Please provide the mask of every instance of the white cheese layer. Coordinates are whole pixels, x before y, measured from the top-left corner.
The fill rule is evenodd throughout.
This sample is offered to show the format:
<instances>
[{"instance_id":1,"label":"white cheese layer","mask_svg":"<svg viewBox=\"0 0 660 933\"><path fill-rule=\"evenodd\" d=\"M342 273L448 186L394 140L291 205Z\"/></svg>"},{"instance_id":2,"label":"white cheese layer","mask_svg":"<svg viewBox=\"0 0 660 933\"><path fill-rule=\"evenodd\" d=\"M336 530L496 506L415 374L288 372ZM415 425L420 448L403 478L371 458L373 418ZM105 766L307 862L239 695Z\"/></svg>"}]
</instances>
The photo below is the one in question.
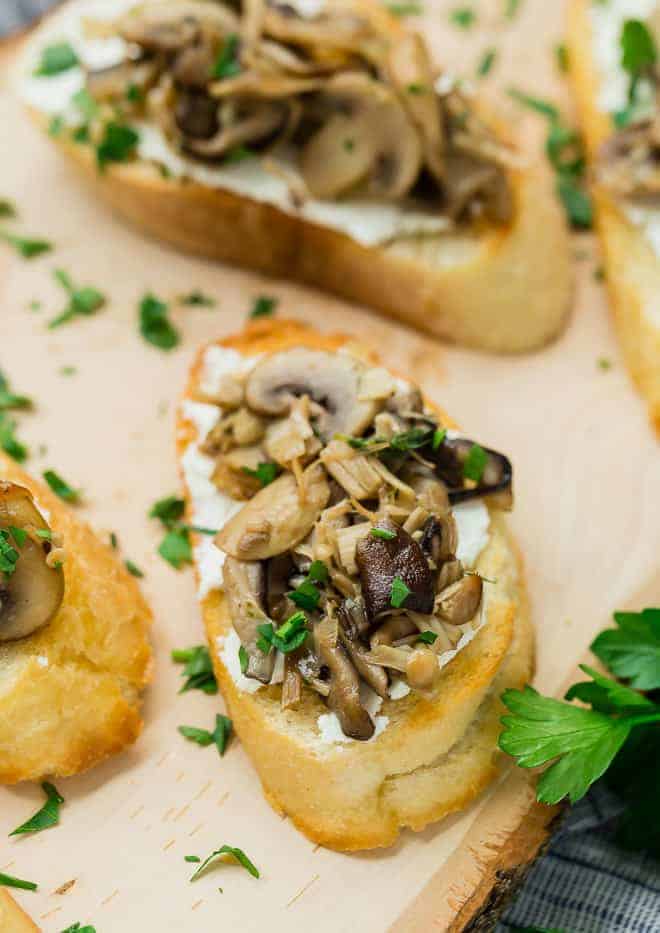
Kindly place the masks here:
<instances>
[{"instance_id":1,"label":"white cheese layer","mask_svg":"<svg viewBox=\"0 0 660 933\"><path fill-rule=\"evenodd\" d=\"M624 109L628 102L629 74L621 67L621 51L620 38L623 25L626 19L647 20L657 8L657 0L608 0L601 3L595 2L590 5L590 16L594 57L601 77L598 95L598 106L603 112L610 113ZM644 235L656 254L660 259L660 209L635 205L625 205L623 209L626 216ZM638 98L640 102L652 99L653 92L648 82L642 81L638 87Z\"/></svg>"},{"instance_id":2,"label":"white cheese layer","mask_svg":"<svg viewBox=\"0 0 660 933\"><path fill-rule=\"evenodd\" d=\"M201 452L200 445L221 417L221 409L216 405L187 400L182 403L181 415L195 427L195 438L183 453L182 464L191 503L191 522L200 527L219 530L245 504L220 492L211 481L215 461ZM458 532L457 555L467 569L472 569L489 541L490 514L483 501L476 500L456 505L453 510ZM202 362L199 391L210 397L214 396L224 376L246 373L259 357L246 357L232 349L213 345L206 350ZM225 556L215 545L212 536L200 535L194 549L199 583L198 595L201 602L211 591L222 587L222 567ZM262 684L241 674L238 656L239 640L233 628L218 644L224 665L239 688L252 694L262 688ZM486 588L478 621L460 627L461 635L456 645L438 655L439 666L444 668L474 637L486 620L487 588ZM343 744L355 741L343 734L336 714L330 711L318 717L319 740L322 745ZM389 721L388 717L378 714L383 701L367 687L363 699L374 718L376 730L370 742L385 729ZM406 682L397 678L390 688L390 700L400 700L411 692ZM399 388L410 384L397 379ZM278 658L280 669L282 659Z\"/></svg>"},{"instance_id":3,"label":"white cheese layer","mask_svg":"<svg viewBox=\"0 0 660 933\"><path fill-rule=\"evenodd\" d=\"M287 159L283 164L284 177L266 171L257 157L232 164L215 166L202 163L174 150L158 127L141 122L134 125L140 136L137 153L140 158L166 168L172 177L190 179L209 187L222 189L272 205L283 211L345 234L363 245L374 246L403 237L438 234L451 228L447 218L439 214L388 203L357 199L334 202L309 199L300 207L293 204L287 179L297 174ZM135 0L73 0L43 26L23 57L19 79L19 94L30 106L47 115L63 114L68 122L75 122L76 114L71 105L71 96L85 84L83 68L74 68L54 77L37 77L33 74L42 49L48 44L63 40L71 43L84 66L93 69L110 66L122 61L126 44L119 38L89 38L84 31L84 20L113 20L135 5ZM317 0L303 0L303 12L312 12Z\"/></svg>"}]
</instances>

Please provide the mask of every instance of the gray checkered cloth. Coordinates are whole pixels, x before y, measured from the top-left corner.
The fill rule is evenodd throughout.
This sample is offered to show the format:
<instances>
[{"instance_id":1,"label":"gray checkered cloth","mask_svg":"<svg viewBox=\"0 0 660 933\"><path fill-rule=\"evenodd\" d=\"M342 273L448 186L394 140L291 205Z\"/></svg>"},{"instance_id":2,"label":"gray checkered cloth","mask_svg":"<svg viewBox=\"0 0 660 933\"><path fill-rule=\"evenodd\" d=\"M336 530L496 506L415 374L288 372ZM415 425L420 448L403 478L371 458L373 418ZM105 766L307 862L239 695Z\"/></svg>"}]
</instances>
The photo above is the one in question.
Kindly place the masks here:
<instances>
[{"instance_id":1,"label":"gray checkered cloth","mask_svg":"<svg viewBox=\"0 0 660 933\"><path fill-rule=\"evenodd\" d=\"M573 933L660 933L660 864L642 855L622 853L610 842L609 831L618 812L616 798L600 787L591 791L587 797L574 808L559 834L555 838L548 854L535 865L516 901L497 928L497 933L509 933L515 927L532 927L558 928ZM0 36L22 27L53 4L54 0L0 0Z\"/></svg>"}]
</instances>

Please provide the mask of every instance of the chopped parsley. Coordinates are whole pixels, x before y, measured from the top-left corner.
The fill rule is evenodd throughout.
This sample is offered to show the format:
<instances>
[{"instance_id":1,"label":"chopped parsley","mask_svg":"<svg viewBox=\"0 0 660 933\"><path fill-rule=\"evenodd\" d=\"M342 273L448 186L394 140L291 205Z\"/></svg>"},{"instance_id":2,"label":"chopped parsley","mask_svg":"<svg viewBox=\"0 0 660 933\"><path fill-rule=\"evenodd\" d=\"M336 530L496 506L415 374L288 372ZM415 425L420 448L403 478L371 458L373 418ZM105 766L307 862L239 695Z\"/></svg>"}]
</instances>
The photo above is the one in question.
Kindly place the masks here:
<instances>
[{"instance_id":1,"label":"chopped parsley","mask_svg":"<svg viewBox=\"0 0 660 933\"><path fill-rule=\"evenodd\" d=\"M4 240L14 248L23 258L30 259L34 258L52 250L53 246L52 243L43 239L33 238L26 238L12 234L7 231L0 231L0 238Z\"/></svg>"},{"instance_id":2,"label":"chopped parsley","mask_svg":"<svg viewBox=\"0 0 660 933\"><path fill-rule=\"evenodd\" d=\"M180 303L187 306L208 307L215 307L216 302L212 297L205 295L200 289L196 289L180 297Z\"/></svg>"},{"instance_id":3,"label":"chopped parsley","mask_svg":"<svg viewBox=\"0 0 660 933\"><path fill-rule=\"evenodd\" d=\"M36 883L20 879L1 872L0 873L0 886L2 886L31 891L35 891L39 888Z\"/></svg>"},{"instance_id":4,"label":"chopped parsley","mask_svg":"<svg viewBox=\"0 0 660 933\"><path fill-rule=\"evenodd\" d=\"M178 727L179 733L187 739L194 742L203 747L215 744L218 750L220 757L224 755L228 742L232 732L232 722L230 718L221 714L217 714L214 732L195 727L183 725Z\"/></svg>"},{"instance_id":5,"label":"chopped parsley","mask_svg":"<svg viewBox=\"0 0 660 933\"><path fill-rule=\"evenodd\" d=\"M438 450L441 445L444 441L446 437L447 433L447 429L443 428L437 428L433 433L432 444L432 448L434 451Z\"/></svg>"},{"instance_id":6,"label":"chopped parsley","mask_svg":"<svg viewBox=\"0 0 660 933\"><path fill-rule=\"evenodd\" d=\"M184 664L182 675L186 680L178 693L182 693L195 689L214 696L218 691L218 685L213 670L212 662L208 649L203 644L189 648L172 650L171 657L175 663Z\"/></svg>"},{"instance_id":7,"label":"chopped parsley","mask_svg":"<svg viewBox=\"0 0 660 933\"><path fill-rule=\"evenodd\" d=\"M224 845L213 852L202 862L200 866L191 877L190 881L195 881L208 866L217 859L221 858L224 856L229 856L235 860L247 871L255 878L259 878L260 874L257 868L240 848Z\"/></svg>"},{"instance_id":8,"label":"chopped parsley","mask_svg":"<svg viewBox=\"0 0 660 933\"><path fill-rule=\"evenodd\" d=\"M505 17L510 20L513 20L517 14L519 10L522 0L506 0L505 11Z\"/></svg>"},{"instance_id":9,"label":"chopped parsley","mask_svg":"<svg viewBox=\"0 0 660 933\"><path fill-rule=\"evenodd\" d=\"M66 366L62 366L59 370L60 375L68 377L77 374L77 367L69 365Z\"/></svg>"},{"instance_id":10,"label":"chopped parsley","mask_svg":"<svg viewBox=\"0 0 660 933\"><path fill-rule=\"evenodd\" d=\"M94 119L98 114L99 107L97 102L86 87L83 87L73 95L71 99L72 104L86 121Z\"/></svg>"},{"instance_id":11,"label":"chopped parsley","mask_svg":"<svg viewBox=\"0 0 660 933\"><path fill-rule=\"evenodd\" d=\"M145 341L163 350L170 351L180 343L180 335L168 319L168 305L149 292L141 299L139 307L139 322L140 332Z\"/></svg>"},{"instance_id":12,"label":"chopped parsley","mask_svg":"<svg viewBox=\"0 0 660 933\"><path fill-rule=\"evenodd\" d=\"M79 62L79 58L70 43L66 42L59 42L47 46L42 50L40 60L38 65L34 72L35 76L46 77L50 77L71 69L78 66Z\"/></svg>"},{"instance_id":13,"label":"chopped parsley","mask_svg":"<svg viewBox=\"0 0 660 933\"><path fill-rule=\"evenodd\" d=\"M17 547L22 548L26 541L28 536L26 531L21 528L13 526L9 526L9 531L17 546Z\"/></svg>"},{"instance_id":14,"label":"chopped parsley","mask_svg":"<svg viewBox=\"0 0 660 933\"><path fill-rule=\"evenodd\" d=\"M231 33L225 40L212 69L211 77L217 79L223 79L233 77L240 73L241 69L238 59L239 43L239 35Z\"/></svg>"},{"instance_id":15,"label":"chopped parsley","mask_svg":"<svg viewBox=\"0 0 660 933\"><path fill-rule=\"evenodd\" d=\"M131 82L126 89L126 98L128 102L134 103L138 103L142 101L144 96L141 88L137 85Z\"/></svg>"},{"instance_id":16,"label":"chopped parsley","mask_svg":"<svg viewBox=\"0 0 660 933\"><path fill-rule=\"evenodd\" d=\"M398 17L417 16L421 15L423 12L423 4L416 2L390 2L385 4L389 12L393 15Z\"/></svg>"},{"instance_id":17,"label":"chopped parsley","mask_svg":"<svg viewBox=\"0 0 660 933\"><path fill-rule=\"evenodd\" d=\"M382 528L374 527L370 529L370 533L373 537L377 539L388 540L392 540L397 537L396 533L390 530Z\"/></svg>"},{"instance_id":18,"label":"chopped parsley","mask_svg":"<svg viewBox=\"0 0 660 933\"><path fill-rule=\"evenodd\" d=\"M49 123L48 129L48 133L51 137L56 138L60 136L64 128L65 124L64 119L61 115L57 114L52 117Z\"/></svg>"},{"instance_id":19,"label":"chopped parsley","mask_svg":"<svg viewBox=\"0 0 660 933\"><path fill-rule=\"evenodd\" d=\"M9 382L0 370L0 411L11 409L23 409L32 407L32 401L29 397L13 393L10 389Z\"/></svg>"},{"instance_id":20,"label":"chopped parsley","mask_svg":"<svg viewBox=\"0 0 660 933\"><path fill-rule=\"evenodd\" d=\"M431 645L434 644L437 639L438 635L434 632L430 630L425 630L427 631L420 632L418 636L418 640L425 644Z\"/></svg>"},{"instance_id":21,"label":"chopped parsley","mask_svg":"<svg viewBox=\"0 0 660 933\"><path fill-rule=\"evenodd\" d=\"M0 448L7 454L19 463L23 463L28 458L28 449L24 444L20 442L16 436L16 431L17 423L6 414L0 411Z\"/></svg>"},{"instance_id":22,"label":"chopped parsley","mask_svg":"<svg viewBox=\"0 0 660 933\"><path fill-rule=\"evenodd\" d=\"M318 606L321 594L318 588L315 584L320 583L325 583L328 578L328 571L327 567L323 561L317 560L311 563L310 567L305 580L294 590L287 594L294 604L309 611L315 610Z\"/></svg>"},{"instance_id":23,"label":"chopped parsley","mask_svg":"<svg viewBox=\"0 0 660 933\"><path fill-rule=\"evenodd\" d=\"M638 91L640 80L649 73L657 61L657 49L653 35L644 23L640 20L631 19L624 22L620 36L621 58L622 68L629 74L628 97L627 107L612 114L616 128L623 128L636 119L638 115L642 115L639 111Z\"/></svg>"},{"instance_id":24,"label":"chopped parsley","mask_svg":"<svg viewBox=\"0 0 660 933\"><path fill-rule=\"evenodd\" d=\"M4 529L0 529L0 574L7 578L14 573L19 557L18 551L12 546L9 532Z\"/></svg>"},{"instance_id":25,"label":"chopped parsley","mask_svg":"<svg viewBox=\"0 0 660 933\"><path fill-rule=\"evenodd\" d=\"M184 861L191 863L200 863L202 859L198 856L194 855L187 855L185 856L184 857Z\"/></svg>"},{"instance_id":26,"label":"chopped parsley","mask_svg":"<svg viewBox=\"0 0 660 933\"><path fill-rule=\"evenodd\" d=\"M15 207L13 203L8 199L0 198L0 218L14 218L18 215Z\"/></svg>"},{"instance_id":27,"label":"chopped parsley","mask_svg":"<svg viewBox=\"0 0 660 933\"><path fill-rule=\"evenodd\" d=\"M79 921L63 930L62 933L96 933L96 929L94 926L90 925L81 926Z\"/></svg>"},{"instance_id":28,"label":"chopped parsley","mask_svg":"<svg viewBox=\"0 0 660 933\"><path fill-rule=\"evenodd\" d=\"M115 532L110 532L109 537L110 546L115 550L118 548L118 538Z\"/></svg>"},{"instance_id":29,"label":"chopped parsley","mask_svg":"<svg viewBox=\"0 0 660 933\"><path fill-rule=\"evenodd\" d=\"M411 591L399 576L395 576L391 586L390 601L390 605L394 608L402 608L406 600L411 593Z\"/></svg>"},{"instance_id":30,"label":"chopped parsley","mask_svg":"<svg viewBox=\"0 0 660 933\"><path fill-rule=\"evenodd\" d=\"M520 104L539 113L551 120L559 120L559 112L556 106L549 102L531 95L525 93L511 87L508 92L510 96Z\"/></svg>"},{"instance_id":31,"label":"chopped parsley","mask_svg":"<svg viewBox=\"0 0 660 933\"><path fill-rule=\"evenodd\" d=\"M613 366L612 362L609 358L603 357L598 357L597 364L598 368L602 371L609 371Z\"/></svg>"},{"instance_id":32,"label":"chopped parsley","mask_svg":"<svg viewBox=\"0 0 660 933\"><path fill-rule=\"evenodd\" d=\"M254 300L252 308L249 314L249 319L254 319L271 316L275 313L279 299L275 297L266 295L260 295Z\"/></svg>"},{"instance_id":33,"label":"chopped parsley","mask_svg":"<svg viewBox=\"0 0 660 933\"><path fill-rule=\"evenodd\" d=\"M348 152L352 152L355 148L355 140L351 138L345 138L343 141L343 146L344 150Z\"/></svg>"},{"instance_id":34,"label":"chopped parsley","mask_svg":"<svg viewBox=\"0 0 660 933\"><path fill-rule=\"evenodd\" d=\"M139 140L139 134L132 128L110 120L104 127L103 135L96 148L97 165L100 172L104 171L108 164L126 162L134 153Z\"/></svg>"},{"instance_id":35,"label":"chopped parsley","mask_svg":"<svg viewBox=\"0 0 660 933\"><path fill-rule=\"evenodd\" d=\"M484 449L478 444L473 444L463 465L463 476L467 479L472 480L477 483L481 482L486 465L488 461L488 455Z\"/></svg>"},{"instance_id":36,"label":"chopped parsley","mask_svg":"<svg viewBox=\"0 0 660 933\"><path fill-rule=\"evenodd\" d=\"M74 504L80 502L80 495L79 491L74 489L60 476L54 470L46 470L42 475L50 488L57 496L63 500Z\"/></svg>"},{"instance_id":37,"label":"chopped parsley","mask_svg":"<svg viewBox=\"0 0 660 933\"><path fill-rule=\"evenodd\" d=\"M90 286L76 287L69 275L62 269L56 269L53 274L56 280L68 294L69 301L65 309L48 323L48 329L54 329L79 316L90 316L106 304L106 298L104 294L94 287Z\"/></svg>"},{"instance_id":38,"label":"chopped parsley","mask_svg":"<svg viewBox=\"0 0 660 933\"><path fill-rule=\"evenodd\" d=\"M420 95L425 93L429 90L426 85L418 83L409 83L406 88L407 93L415 95Z\"/></svg>"},{"instance_id":39,"label":"chopped parsley","mask_svg":"<svg viewBox=\"0 0 660 933\"><path fill-rule=\"evenodd\" d=\"M262 487L267 486L273 482L280 472L280 468L278 464L271 462L260 462L255 470L246 466L241 467L244 473L258 480Z\"/></svg>"},{"instance_id":40,"label":"chopped parsley","mask_svg":"<svg viewBox=\"0 0 660 933\"><path fill-rule=\"evenodd\" d=\"M479 61L477 68L477 73L478 77L486 77L491 71L496 59L497 55L496 49L490 48L485 51Z\"/></svg>"},{"instance_id":41,"label":"chopped parsley","mask_svg":"<svg viewBox=\"0 0 660 933\"><path fill-rule=\"evenodd\" d=\"M132 561L127 558L124 562L126 568L131 575L137 578L143 578L144 574L142 570Z\"/></svg>"},{"instance_id":42,"label":"chopped parsley","mask_svg":"<svg viewBox=\"0 0 660 933\"><path fill-rule=\"evenodd\" d=\"M185 563L192 563L192 548L187 528L174 528L167 532L158 548L158 552L160 556L178 570Z\"/></svg>"},{"instance_id":43,"label":"chopped parsley","mask_svg":"<svg viewBox=\"0 0 660 933\"><path fill-rule=\"evenodd\" d=\"M460 28L465 29L472 27L476 20L476 14L474 10L468 7L461 7L450 12L450 22L454 25Z\"/></svg>"},{"instance_id":44,"label":"chopped parsley","mask_svg":"<svg viewBox=\"0 0 660 933\"><path fill-rule=\"evenodd\" d=\"M568 49L565 43L558 43L555 47L555 56L558 69L563 73L568 73L570 65Z\"/></svg>"},{"instance_id":45,"label":"chopped parsley","mask_svg":"<svg viewBox=\"0 0 660 933\"><path fill-rule=\"evenodd\" d=\"M185 509L185 500L174 495L172 495L159 500L153 505L148 514L152 518L157 518L166 524L177 521L183 516Z\"/></svg>"},{"instance_id":46,"label":"chopped parsley","mask_svg":"<svg viewBox=\"0 0 660 933\"><path fill-rule=\"evenodd\" d=\"M307 619L303 611L298 611L291 616L280 626L276 630L272 623L261 624L256 627L260 637L256 642L258 650L267 655L273 647L286 654L298 649L305 641L309 633L307 626Z\"/></svg>"},{"instance_id":47,"label":"chopped parsley","mask_svg":"<svg viewBox=\"0 0 660 933\"><path fill-rule=\"evenodd\" d=\"M242 644L238 651L239 664L241 672L244 676L248 668L249 662L249 657L245 648Z\"/></svg>"},{"instance_id":48,"label":"chopped parsley","mask_svg":"<svg viewBox=\"0 0 660 933\"><path fill-rule=\"evenodd\" d=\"M312 580L313 582L322 583L327 581L329 577L328 569L325 563L320 560L313 560L308 571L308 579Z\"/></svg>"},{"instance_id":49,"label":"chopped parsley","mask_svg":"<svg viewBox=\"0 0 660 933\"><path fill-rule=\"evenodd\" d=\"M64 799L59 793L54 785L48 782L44 782L41 786L46 796L46 801L40 810L36 813L26 822L21 825L8 835L12 836L39 832L59 824L60 806L64 803Z\"/></svg>"}]
</instances>

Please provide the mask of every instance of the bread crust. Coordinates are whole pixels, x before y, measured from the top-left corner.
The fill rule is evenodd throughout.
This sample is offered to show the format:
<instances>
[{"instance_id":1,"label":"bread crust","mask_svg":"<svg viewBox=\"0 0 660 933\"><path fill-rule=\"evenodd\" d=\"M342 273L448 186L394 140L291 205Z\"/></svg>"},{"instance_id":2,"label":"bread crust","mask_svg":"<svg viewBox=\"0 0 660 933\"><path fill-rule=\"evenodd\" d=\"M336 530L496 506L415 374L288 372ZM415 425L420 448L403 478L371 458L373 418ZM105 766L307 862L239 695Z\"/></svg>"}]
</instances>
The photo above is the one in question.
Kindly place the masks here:
<instances>
[{"instance_id":1,"label":"bread crust","mask_svg":"<svg viewBox=\"0 0 660 933\"><path fill-rule=\"evenodd\" d=\"M0 479L13 481L31 490L38 507L43 509L53 530L61 533L66 551L64 601L51 623L26 639L0 644L0 784L41 779L46 776L67 776L84 771L135 741L141 731L140 694L151 677L152 659L147 633L152 616L136 582L109 548L48 489L36 481L5 455L0 455Z\"/></svg>"},{"instance_id":2,"label":"bread crust","mask_svg":"<svg viewBox=\"0 0 660 933\"><path fill-rule=\"evenodd\" d=\"M383 313L444 340L495 352L525 352L544 345L562 330L573 298L568 236L563 212L553 192L551 172L544 162L510 174L515 207L513 222L505 228L488 226L481 231L406 238L378 247L364 246L343 233L315 224L265 203L224 190L212 189L196 182L163 177L156 167L145 162L111 165L100 175L90 148L58 137L55 143L84 172L97 195L144 232L185 251L315 286ZM396 37L403 27L376 2L363 2L359 5ZM44 117L33 114L43 126Z\"/></svg>"},{"instance_id":3,"label":"bread crust","mask_svg":"<svg viewBox=\"0 0 660 933\"><path fill-rule=\"evenodd\" d=\"M498 583L489 586L486 625L443 671L440 685L429 700L411 694L399 701L386 700L379 714L390 718L386 729L373 741L346 745L322 745L315 720L328 709L316 695L307 690L299 710L281 710L278 687L263 688L253 695L239 690L221 656L222 641L232 626L225 596L215 589L202 602L202 613L216 674L236 729L257 770L267 799L278 812L285 813L312 841L344 852L390 845L405 826L418 830L469 803L497 774L499 762L496 746L501 709L499 695L505 687L521 686L532 675L533 643L520 559L500 514L491 513L491 541L478 561L479 572ZM301 345L332 350L347 342L340 336L325 337L299 323L271 321L250 325L243 333L218 343L248 355ZM179 458L196 435L192 424L181 417L177 441ZM192 397L206 346L194 363L185 397ZM452 427L453 422L438 410L442 423Z\"/></svg>"},{"instance_id":4,"label":"bread crust","mask_svg":"<svg viewBox=\"0 0 660 933\"><path fill-rule=\"evenodd\" d=\"M0 930L4 933L39 933L39 929L29 917L9 894L6 890L0 889Z\"/></svg>"},{"instance_id":5,"label":"bread crust","mask_svg":"<svg viewBox=\"0 0 660 933\"><path fill-rule=\"evenodd\" d=\"M595 185L593 191L596 227L604 254L605 279L611 301L612 314L627 366L638 390L647 399L649 418L656 431L660 434L660 317L658 327L650 321L648 311L657 310L660 291L660 260L642 232L628 220L613 197L601 186ZM600 79L593 54L591 25L589 19L589 0L571 0L567 36L571 65L571 76L578 103L588 153L593 160L601 145L612 133L612 125L608 114L603 113L597 106Z\"/></svg>"}]
</instances>

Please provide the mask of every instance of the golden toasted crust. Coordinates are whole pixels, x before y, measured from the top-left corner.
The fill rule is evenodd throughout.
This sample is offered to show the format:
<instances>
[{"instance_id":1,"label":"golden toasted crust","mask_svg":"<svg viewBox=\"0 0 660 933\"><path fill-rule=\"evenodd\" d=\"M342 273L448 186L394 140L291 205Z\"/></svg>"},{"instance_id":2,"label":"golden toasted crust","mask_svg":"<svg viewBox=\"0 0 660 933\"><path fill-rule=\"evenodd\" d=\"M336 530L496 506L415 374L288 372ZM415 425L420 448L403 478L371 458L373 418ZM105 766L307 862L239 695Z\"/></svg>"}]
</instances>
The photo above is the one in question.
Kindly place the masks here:
<instances>
[{"instance_id":1,"label":"golden toasted crust","mask_svg":"<svg viewBox=\"0 0 660 933\"><path fill-rule=\"evenodd\" d=\"M0 479L10 480L30 489L52 528L62 536L66 552L64 600L53 622L26 639L0 644L0 783L39 779L47 775L67 776L87 769L136 740L143 726L139 710L140 694L151 676L151 649L146 635L152 617L136 582L113 553L58 498L4 455L0 455Z\"/></svg>"},{"instance_id":2,"label":"golden toasted crust","mask_svg":"<svg viewBox=\"0 0 660 933\"><path fill-rule=\"evenodd\" d=\"M515 205L513 222L506 228L486 227L482 233L457 233L407 238L379 247L364 246L344 234L293 215L253 199L186 180L164 178L154 165L142 162L108 166L102 175L97 170L91 149L60 137L55 142L85 173L98 193L120 214L149 234L190 252L313 285L376 310L446 340L496 352L523 352L543 345L560 332L568 314L572 293L568 238L563 213L552 191L550 170L541 162L526 170L510 172ZM395 37L402 26L376 0L359 4ZM43 126L46 120L34 114Z\"/></svg>"},{"instance_id":3,"label":"golden toasted crust","mask_svg":"<svg viewBox=\"0 0 660 933\"><path fill-rule=\"evenodd\" d=\"M387 728L372 742L324 746L320 741L317 718L328 710L316 695L306 690L301 707L293 712L281 710L278 687L264 688L251 695L239 690L222 660L222 641L232 626L224 594L215 590L202 601L202 612L217 677L236 729L258 772L266 795L275 809L290 816L295 825L314 841L344 851L390 845L404 826L418 829L467 804L492 780L497 770L496 740L500 710L499 695L504 686L521 686L531 675L533 648L520 563L501 516L493 512L490 542L478 561L479 572L498 583L488 585L487 623L473 640L443 671L441 681L431 700L411 695L397 701L386 700L379 714L389 717ZM300 324L272 321L250 326L244 333L221 342L247 355L295 346L335 349L346 341L336 335L326 338ZM177 443L180 457L195 435L190 422L180 421ZM192 397L202 359L201 350L192 370L186 397ZM453 423L438 410L443 425Z\"/></svg>"},{"instance_id":4,"label":"golden toasted crust","mask_svg":"<svg viewBox=\"0 0 660 933\"><path fill-rule=\"evenodd\" d=\"M658 315L658 296L660 292L660 261L644 234L627 219L614 199L601 186L594 186L595 219L604 255L607 287L610 295L614 320L627 365L638 389L647 398L650 420L660 434L660 319ZM569 7L568 39L572 79L579 106L584 134L589 154L594 158L601 144L613 133L609 115L602 112L597 105L600 80L593 54L591 26L589 16L590 0L573 0ZM650 318L654 311L657 323L655 327Z\"/></svg>"},{"instance_id":5,"label":"golden toasted crust","mask_svg":"<svg viewBox=\"0 0 660 933\"><path fill-rule=\"evenodd\" d=\"M0 930L3 933L38 933L39 929L17 903L16 903L6 890L0 889Z\"/></svg>"}]
</instances>

